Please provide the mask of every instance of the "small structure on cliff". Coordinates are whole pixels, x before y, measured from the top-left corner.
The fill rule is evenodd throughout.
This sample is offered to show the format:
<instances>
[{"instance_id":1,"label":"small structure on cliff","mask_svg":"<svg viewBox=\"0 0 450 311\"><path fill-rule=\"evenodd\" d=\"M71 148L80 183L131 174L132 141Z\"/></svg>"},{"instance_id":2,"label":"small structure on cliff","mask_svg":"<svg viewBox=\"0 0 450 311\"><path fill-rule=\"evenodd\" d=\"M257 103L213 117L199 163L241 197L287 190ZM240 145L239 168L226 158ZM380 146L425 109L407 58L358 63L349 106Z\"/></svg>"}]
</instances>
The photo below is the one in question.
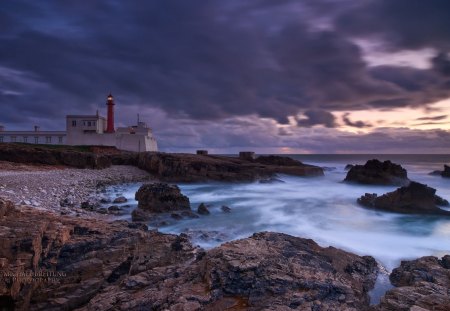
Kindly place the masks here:
<instances>
[{"instance_id":1,"label":"small structure on cliff","mask_svg":"<svg viewBox=\"0 0 450 311\"><path fill-rule=\"evenodd\" d=\"M35 127L35 131L5 131L3 127L0 127L0 142L13 142L43 144L76 145L112 146L122 150L139 152L150 151L157 151L158 149L156 140L153 135L151 129L143 122L138 121L137 125L126 127L115 128L114 123L114 107L115 105L113 96L110 93L107 99L107 118L100 116L98 112L94 115L66 115L66 131L40 131L39 127Z\"/></svg>"}]
</instances>

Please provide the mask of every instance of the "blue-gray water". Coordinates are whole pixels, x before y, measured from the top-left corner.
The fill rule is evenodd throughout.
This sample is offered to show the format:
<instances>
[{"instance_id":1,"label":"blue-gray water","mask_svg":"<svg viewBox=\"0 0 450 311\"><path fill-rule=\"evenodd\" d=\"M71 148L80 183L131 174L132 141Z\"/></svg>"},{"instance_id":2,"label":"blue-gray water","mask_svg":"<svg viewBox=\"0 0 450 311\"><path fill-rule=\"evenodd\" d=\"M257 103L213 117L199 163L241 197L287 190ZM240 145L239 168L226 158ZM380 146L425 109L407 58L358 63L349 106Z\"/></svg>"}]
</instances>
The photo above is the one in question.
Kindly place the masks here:
<instances>
[{"instance_id":1,"label":"blue-gray water","mask_svg":"<svg viewBox=\"0 0 450 311\"><path fill-rule=\"evenodd\" d=\"M403 215L369 210L357 205L356 199L367 192L381 194L397 189L393 186L366 186L342 183L346 173L344 169L346 164L363 164L367 159L377 158L381 160L388 159L400 164L407 169L409 178L437 189L437 194L450 201L450 179L428 175L433 170L443 169L443 164L450 162L450 155L290 155L304 162L330 168L323 177L305 178L282 175L280 177L285 183L266 184L256 183L219 183L179 184L182 192L190 198L192 209L196 210L197 206L202 202L210 205L211 215L198 218L178 221L172 220L170 224L159 228L160 232L179 233L188 230L218 231L218 240L199 240L194 241L204 247L213 247L225 241L249 236L255 232L264 231L284 232L295 236L311 238L323 246L335 246L360 255L371 255L389 270L399 265L400 260L411 259L427 255L441 256L450 253L450 218L414 215ZM133 198L140 184L130 184L112 188L121 193L134 202ZM228 214L221 211L221 205L227 205L233 210Z\"/></svg>"}]
</instances>

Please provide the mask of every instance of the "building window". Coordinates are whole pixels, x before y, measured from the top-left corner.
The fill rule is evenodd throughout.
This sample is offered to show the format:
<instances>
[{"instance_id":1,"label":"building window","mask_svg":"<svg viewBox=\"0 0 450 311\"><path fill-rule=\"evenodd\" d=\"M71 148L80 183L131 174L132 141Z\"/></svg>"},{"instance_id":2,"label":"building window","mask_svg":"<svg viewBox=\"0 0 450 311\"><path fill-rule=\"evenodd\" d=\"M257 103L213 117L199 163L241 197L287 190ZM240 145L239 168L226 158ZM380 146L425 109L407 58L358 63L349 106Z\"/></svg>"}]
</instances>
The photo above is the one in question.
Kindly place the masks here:
<instances>
[{"instance_id":1,"label":"building window","mask_svg":"<svg viewBox=\"0 0 450 311\"><path fill-rule=\"evenodd\" d=\"M96 126L96 121L94 121L92 122L93 126Z\"/></svg>"},{"instance_id":2,"label":"building window","mask_svg":"<svg viewBox=\"0 0 450 311\"><path fill-rule=\"evenodd\" d=\"M61 136L59 137L58 138L58 143L61 144L63 143L63 137Z\"/></svg>"},{"instance_id":3,"label":"building window","mask_svg":"<svg viewBox=\"0 0 450 311\"><path fill-rule=\"evenodd\" d=\"M0 143L2 143L4 138L2 137L4 136L0 136Z\"/></svg>"},{"instance_id":4,"label":"building window","mask_svg":"<svg viewBox=\"0 0 450 311\"><path fill-rule=\"evenodd\" d=\"M29 137L25 136L23 138L23 142L26 143L27 143L27 138Z\"/></svg>"},{"instance_id":5,"label":"building window","mask_svg":"<svg viewBox=\"0 0 450 311\"><path fill-rule=\"evenodd\" d=\"M51 138L52 137L48 136L46 138L46 143L49 144L51 143Z\"/></svg>"},{"instance_id":6,"label":"building window","mask_svg":"<svg viewBox=\"0 0 450 311\"><path fill-rule=\"evenodd\" d=\"M76 120L72 120L72 127L76 127Z\"/></svg>"},{"instance_id":7,"label":"building window","mask_svg":"<svg viewBox=\"0 0 450 311\"><path fill-rule=\"evenodd\" d=\"M39 137L37 136L35 136L34 139L35 144L38 144L39 142Z\"/></svg>"},{"instance_id":8,"label":"building window","mask_svg":"<svg viewBox=\"0 0 450 311\"><path fill-rule=\"evenodd\" d=\"M16 136L11 136L11 142L16 142Z\"/></svg>"},{"instance_id":9,"label":"building window","mask_svg":"<svg viewBox=\"0 0 450 311\"><path fill-rule=\"evenodd\" d=\"M88 121L88 125L90 128L91 124L91 121Z\"/></svg>"}]
</instances>

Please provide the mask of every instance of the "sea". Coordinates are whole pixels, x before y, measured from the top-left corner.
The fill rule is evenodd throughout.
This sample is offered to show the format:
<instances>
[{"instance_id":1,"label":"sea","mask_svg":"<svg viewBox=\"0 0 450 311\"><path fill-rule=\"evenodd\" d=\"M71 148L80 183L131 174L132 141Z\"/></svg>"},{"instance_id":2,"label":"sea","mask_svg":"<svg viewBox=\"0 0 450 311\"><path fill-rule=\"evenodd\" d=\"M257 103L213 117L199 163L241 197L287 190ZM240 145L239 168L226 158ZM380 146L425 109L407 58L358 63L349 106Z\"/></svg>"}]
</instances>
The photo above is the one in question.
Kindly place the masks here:
<instances>
[{"instance_id":1,"label":"sea","mask_svg":"<svg viewBox=\"0 0 450 311\"><path fill-rule=\"evenodd\" d=\"M395 190L396 186L357 185L342 182L347 172L344 167L348 164L363 164L369 159L388 160L401 165L408 171L408 178L437 189L436 194L450 201L450 179L430 174L433 170L443 170L444 164L450 163L450 155L360 155L333 155L294 154L286 155L306 163L324 167L325 175L321 177L299 177L283 175L277 177L284 182L270 183L221 183L215 182L188 184L178 183L182 193L189 197L192 209L196 210L200 202L209 205L210 215L194 219L177 220L169 218L161 225L150 224L150 227L157 227L160 232L177 234L190 232L194 243L208 249L227 241L248 237L257 232L265 231L280 232L303 238L311 238L323 247L332 246L361 255L371 255L386 269L386 276L380 276L372 296L375 303L390 285L387 273L399 265L401 260L409 260L423 256L432 255L440 257L450 253L450 217L418 215L405 215L367 209L357 204L357 199L366 193L382 194ZM130 211L137 206L134 196L141 184L134 183L112 186L106 190L111 199L118 195L124 195L131 203ZM224 213L221 208L224 204L231 209L231 213ZM128 213L121 218L131 218Z\"/></svg>"}]
</instances>

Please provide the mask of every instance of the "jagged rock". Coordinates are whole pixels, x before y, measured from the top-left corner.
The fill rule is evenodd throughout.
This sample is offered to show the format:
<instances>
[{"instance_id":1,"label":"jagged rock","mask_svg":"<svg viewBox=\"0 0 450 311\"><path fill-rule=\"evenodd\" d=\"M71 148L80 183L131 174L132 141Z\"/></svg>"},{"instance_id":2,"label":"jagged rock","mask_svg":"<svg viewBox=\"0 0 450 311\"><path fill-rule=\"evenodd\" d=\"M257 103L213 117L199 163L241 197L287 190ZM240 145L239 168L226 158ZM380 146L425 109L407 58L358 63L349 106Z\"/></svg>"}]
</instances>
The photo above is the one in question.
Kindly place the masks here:
<instances>
[{"instance_id":1,"label":"jagged rock","mask_svg":"<svg viewBox=\"0 0 450 311\"><path fill-rule=\"evenodd\" d=\"M374 308L374 310L397 310L401 311L418 310L428 310L443 311L450 310L450 255L446 255L440 261L437 257L429 256L410 261L402 261L400 267L393 270L390 276L391 283L396 287L388 291L382 299L379 305Z\"/></svg>"},{"instance_id":2,"label":"jagged rock","mask_svg":"<svg viewBox=\"0 0 450 311\"><path fill-rule=\"evenodd\" d=\"M189 198L182 194L181 193L177 185L169 185L165 183L154 183L152 184L143 184L136 193L135 198L138 202L138 208L155 213L160 213L183 210L190 210L190 205Z\"/></svg>"},{"instance_id":3,"label":"jagged rock","mask_svg":"<svg viewBox=\"0 0 450 311\"><path fill-rule=\"evenodd\" d=\"M123 203L127 202L127 200L124 196L120 196L116 198L113 200L113 203Z\"/></svg>"},{"instance_id":4,"label":"jagged rock","mask_svg":"<svg viewBox=\"0 0 450 311\"><path fill-rule=\"evenodd\" d=\"M231 212L231 208L227 206L223 205L222 207L221 205L221 210L225 213L229 213Z\"/></svg>"},{"instance_id":5,"label":"jagged rock","mask_svg":"<svg viewBox=\"0 0 450 311\"><path fill-rule=\"evenodd\" d=\"M436 195L436 190L423 184L415 182L411 182L408 187L402 187L392 192L387 193L381 196L377 196L377 194L371 194L367 193L356 201L366 207L398 213L417 214L450 215L450 212L439 208L438 206L448 206L450 202Z\"/></svg>"},{"instance_id":6,"label":"jagged rock","mask_svg":"<svg viewBox=\"0 0 450 311\"><path fill-rule=\"evenodd\" d=\"M408 184L409 180L407 176L407 171L399 165L395 164L390 161L381 162L375 159L367 161L365 165L356 165L351 168L348 172L346 177L344 181L365 184L395 185L404 185Z\"/></svg>"},{"instance_id":7,"label":"jagged rock","mask_svg":"<svg viewBox=\"0 0 450 311\"><path fill-rule=\"evenodd\" d=\"M430 171L429 175L436 176L442 176L442 173L443 171L436 170L431 172Z\"/></svg>"},{"instance_id":8,"label":"jagged rock","mask_svg":"<svg viewBox=\"0 0 450 311\"><path fill-rule=\"evenodd\" d=\"M375 260L371 257L361 257L332 247L324 248L317 245L314 241L277 233L258 233L249 238L226 243L209 251L197 253L196 260L188 264L172 264L125 277L121 284L115 283L91 299L80 311L113 309L120 310L278 310L340 310L357 311L367 309L369 304L368 291L374 284L378 269ZM180 245L189 235L180 234L180 243L176 240L172 245L172 250L185 249Z\"/></svg>"},{"instance_id":9,"label":"jagged rock","mask_svg":"<svg viewBox=\"0 0 450 311\"><path fill-rule=\"evenodd\" d=\"M156 273L151 280L161 284L165 278L177 280L172 273L165 274L178 264L187 264L195 259L199 250L191 245L186 237L162 234L154 231L148 231L143 225L129 224L124 221L110 223L94 219L73 218L62 216L28 207L14 208L11 203L0 199L0 215L5 208L8 212L0 218L0 226L2 230L0 237L0 262L2 274L0 281L0 298L1 307L5 307L5 301L17 311L54 310L72 310L82 307L104 290L121 287L122 281L127 280L124 284L136 284L131 280L137 280L142 272ZM40 271L44 271L56 276L51 280L44 276L37 276L37 281L31 281L25 277L3 277L7 275L24 275ZM122 301L121 310L128 310L126 301ZM137 285L133 289L139 289ZM103 306L100 310L106 310Z\"/></svg>"},{"instance_id":10,"label":"jagged rock","mask_svg":"<svg viewBox=\"0 0 450 311\"><path fill-rule=\"evenodd\" d=\"M210 213L210 212L207 207L204 203L201 203L198 207L197 212L198 214L203 215L209 215Z\"/></svg>"}]
</instances>

